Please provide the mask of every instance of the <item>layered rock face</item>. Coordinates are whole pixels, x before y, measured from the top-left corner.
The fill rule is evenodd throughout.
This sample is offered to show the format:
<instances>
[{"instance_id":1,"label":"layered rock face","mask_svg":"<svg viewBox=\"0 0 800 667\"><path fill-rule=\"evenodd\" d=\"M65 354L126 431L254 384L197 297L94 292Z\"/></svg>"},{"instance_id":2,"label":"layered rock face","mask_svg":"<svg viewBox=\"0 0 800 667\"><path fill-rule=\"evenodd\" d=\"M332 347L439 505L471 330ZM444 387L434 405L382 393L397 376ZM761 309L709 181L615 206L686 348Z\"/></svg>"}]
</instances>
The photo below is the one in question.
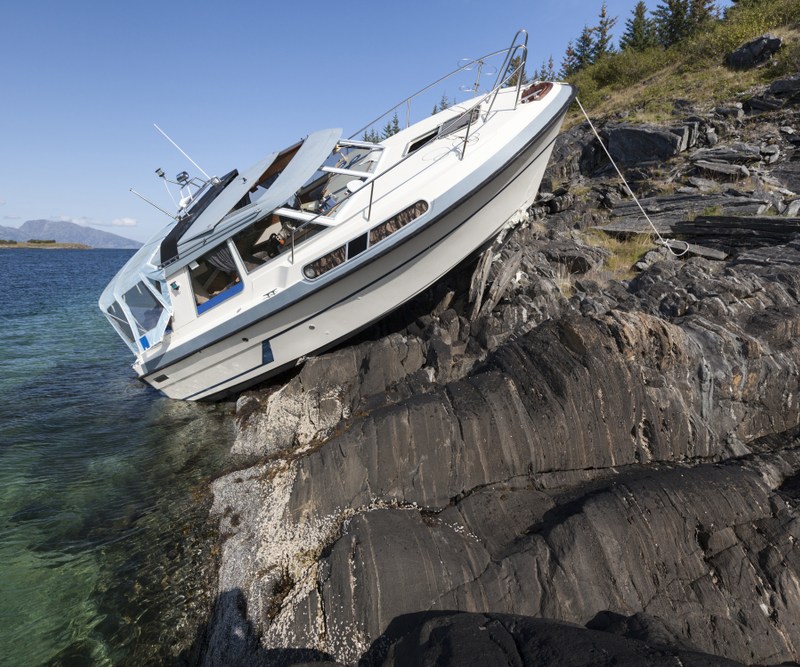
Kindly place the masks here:
<instances>
[{"instance_id":1,"label":"layered rock face","mask_svg":"<svg viewBox=\"0 0 800 667\"><path fill-rule=\"evenodd\" d=\"M619 664L761 664L800 660L800 323L800 240L791 233L739 246L725 262L652 251L631 280L612 280L601 267L609 251L586 245L577 230L613 219L628 203L606 176L602 159L584 127L563 136L549 177L573 186L540 198L530 218L480 258L359 341L307 362L292 379L240 397L235 455L242 468L214 482L215 507L222 533L218 600L203 639L204 664L292 664L310 660L373 664L603 664L611 657ZM677 141L671 171L686 195L703 197L695 150L709 149L710 127L732 151L767 121L800 132L797 114L789 108L779 118L693 119L693 142ZM729 197L790 203L795 193L774 174L791 174L796 150L789 131L776 134L777 152L757 150L747 168L758 176ZM642 174L653 167L634 157L630 168Z\"/></svg>"}]
</instances>

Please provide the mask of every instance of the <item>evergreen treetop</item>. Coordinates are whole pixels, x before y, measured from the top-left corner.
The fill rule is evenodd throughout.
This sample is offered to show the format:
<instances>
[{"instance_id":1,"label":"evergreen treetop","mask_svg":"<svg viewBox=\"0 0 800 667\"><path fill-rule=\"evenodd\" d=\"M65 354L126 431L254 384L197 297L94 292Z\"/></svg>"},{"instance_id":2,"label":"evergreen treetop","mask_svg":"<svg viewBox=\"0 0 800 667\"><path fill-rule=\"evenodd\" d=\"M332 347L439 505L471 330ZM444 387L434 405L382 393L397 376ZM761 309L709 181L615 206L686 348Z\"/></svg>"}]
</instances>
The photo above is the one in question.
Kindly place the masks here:
<instances>
[{"instance_id":1,"label":"evergreen treetop","mask_svg":"<svg viewBox=\"0 0 800 667\"><path fill-rule=\"evenodd\" d=\"M626 20L626 28L624 33L620 39L620 49L624 50L643 51L658 44L655 24L653 20L647 17L647 8L644 1L640 0L636 5L632 13L632 17Z\"/></svg>"}]
</instances>

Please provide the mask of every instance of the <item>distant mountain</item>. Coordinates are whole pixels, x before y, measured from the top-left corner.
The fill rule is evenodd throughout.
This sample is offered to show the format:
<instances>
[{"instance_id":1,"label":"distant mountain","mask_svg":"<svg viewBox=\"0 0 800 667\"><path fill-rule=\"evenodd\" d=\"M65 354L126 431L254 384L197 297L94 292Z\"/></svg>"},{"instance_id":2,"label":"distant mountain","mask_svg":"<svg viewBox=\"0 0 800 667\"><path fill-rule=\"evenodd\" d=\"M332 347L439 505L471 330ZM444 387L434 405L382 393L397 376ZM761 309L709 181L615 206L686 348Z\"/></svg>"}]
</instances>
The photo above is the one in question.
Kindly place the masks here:
<instances>
[{"instance_id":1,"label":"distant mountain","mask_svg":"<svg viewBox=\"0 0 800 667\"><path fill-rule=\"evenodd\" d=\"M69 222L46 220L29 220L18 228L0 226L0 239L21 242L33 239L52 240L61 243L77 243L87 245L93 248L134 249L141 247L141 243L112 233L103 231Z\"/></svg>"},{"instance_id":2,"label":"distant mountain","mask_svg":"<svg viewBox=\"0 0 800 667\"><path fill-rule=\"evenodd\" d=\"M20 229L6 226L0 226L0 240L23 242L29 240Z\"/></svg>"}]
</instances>

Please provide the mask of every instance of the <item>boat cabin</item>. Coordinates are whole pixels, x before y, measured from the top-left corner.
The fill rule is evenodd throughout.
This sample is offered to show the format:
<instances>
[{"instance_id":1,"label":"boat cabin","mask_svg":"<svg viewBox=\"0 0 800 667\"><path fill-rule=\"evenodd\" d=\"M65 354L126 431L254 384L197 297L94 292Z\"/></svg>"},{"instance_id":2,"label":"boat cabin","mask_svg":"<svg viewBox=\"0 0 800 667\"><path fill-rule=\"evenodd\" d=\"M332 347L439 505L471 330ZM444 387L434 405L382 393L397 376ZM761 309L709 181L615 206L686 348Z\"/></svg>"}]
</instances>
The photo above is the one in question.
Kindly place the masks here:
<instances>
[{"instance_id":1,"label":"boat cabin","mask_svg":"<svg viewBox=\"0 0 800 667\"><path fill-rule=\"evenodd\" d=\"M194 195L179 212L174 225L158 234L137 252L102 294L99 305L117 332L137 356L159 342L175 328L204 315L222 303L242 292L249 275L290 252L292 262L297 248L321 232L337 224L337 214L346 200L374 175L384 147L374 143L341 139L341 130L326 130L310 135L304 140L263 160L241 174L234 170L225 176L200 183ZM325 263L334 265L338 258L325 256L303 273L310 279L323 272Z\"/></svg>"}]
</instances>

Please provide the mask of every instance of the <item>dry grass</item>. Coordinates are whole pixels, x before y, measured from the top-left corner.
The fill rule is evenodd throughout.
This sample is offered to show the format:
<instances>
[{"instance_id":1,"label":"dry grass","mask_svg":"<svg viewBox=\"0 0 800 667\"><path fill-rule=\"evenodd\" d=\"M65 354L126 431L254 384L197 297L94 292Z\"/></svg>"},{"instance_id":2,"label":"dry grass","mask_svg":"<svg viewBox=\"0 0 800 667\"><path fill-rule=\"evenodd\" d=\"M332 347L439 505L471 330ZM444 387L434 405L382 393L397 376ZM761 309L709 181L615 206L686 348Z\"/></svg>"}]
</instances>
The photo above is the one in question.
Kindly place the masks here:
<instances>
[{"instance_id":1,"label":"dry grass","mask_svg":"<svg viewBox=\"0 0 800 667\"><path fill-rule=\"evenodd\" d=\"M587 244L608 250L611 254L605 262L603 267L604 271L603 277L607 279L626 280L634 276L633 266L648 252L656 248L653 238L648 234L632 234L625 237L613 236L600 230L591 229L586 233L585 240ZM588 276L596 279L596 276Z\"/></svg>"},{"instance_id":2,"label":"dry grass","mask_svg":"<svg viewBox=\"0 0 800 667\"><path fill-rule=\"evenodd\" d=\"M701 109L709 109L723 101L743 101L761 86L779 77L800 71L800 0L763 0L753 6L737 8L726 21L713 24L699 34L670 49L655 48L644 52L622 52L608 57L578 73L569 80L578 87L580 100L591 116L607 116L624 113L631 122L652 123L668 122L672 119L674 100L689 100ZM723 65L724 56L738 46L767 32L780 36L783 41L783 46L770 65L746 71L733 71ZM584 121L580 111L576 106L565 121L567 127Z\"/></svg>"}]
</instances>

